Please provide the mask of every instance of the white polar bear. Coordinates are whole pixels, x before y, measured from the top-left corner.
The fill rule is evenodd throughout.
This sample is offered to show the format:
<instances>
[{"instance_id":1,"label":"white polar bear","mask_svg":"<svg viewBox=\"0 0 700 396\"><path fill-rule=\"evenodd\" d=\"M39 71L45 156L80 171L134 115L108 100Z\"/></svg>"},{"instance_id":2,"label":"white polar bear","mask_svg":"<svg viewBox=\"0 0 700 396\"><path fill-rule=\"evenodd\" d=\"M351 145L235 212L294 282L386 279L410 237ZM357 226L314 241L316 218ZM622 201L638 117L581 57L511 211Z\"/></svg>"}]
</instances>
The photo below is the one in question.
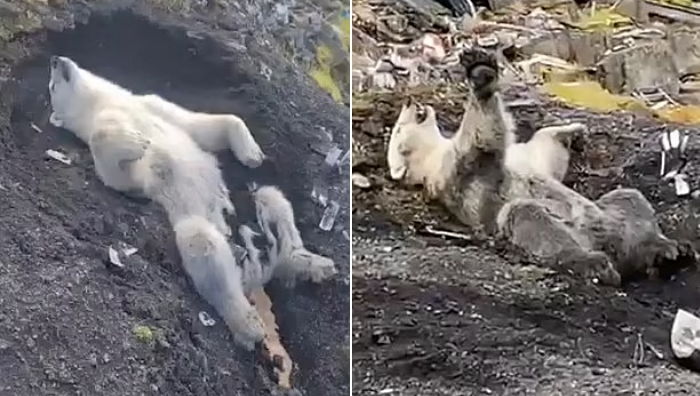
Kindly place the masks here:
<instances>
[{"instance_id":1,"label":"white polar bear","mask_svg":"<svg viewBox=\"0 0 700 396\"><path fill-rule=\"evenodd\" d=\"M174 123L169 123L159 117L151 115L129 91L80 67L70 59L63 57L52 57L49 88L53 112L50 119L53 124L68 129L89 145L97 174L106 185L119 191L144 194L164 207L173 224L180 218L193 215L199 215L212 221L225 236L231 234L223 213L233 213L234 209L215 157L202 149Z\"/></svg>"},{"instance_id":2,"label":"white polar bear","mask_svg":"<svg viewBox=\"0 0 700 396\"><path fill-rule=\"evenodd\" d=\"M392 178L406 180L412 184L421 184L463 223L475 229L503 235L515 245L558 266L612 285L620 284L621 277L645 273L652 275L660 264L678 259L679 243L666 237L657 223L652 205L639 191L632 189L616 189L593 202L560 182L568 162L565 144L568 136L583 128L579 126L545 128L537 132L529 144L513 144L513 120L505 110L498 89L498 66L494 55L480 50L473 50L462 53L460 60L468 77L463 116L460 128L452 138L446 139L441 136L433 107L411 102L404 106L394 127L389 145L388 159Z\"/></svg>"},{"instance_id":3,"label":"white polar bear","mask_svg":"<svg viewBox=\"0 0 700 396\"><path fill-rule=\"evenodd\" d=\"M244 293L243 276L242 270L233 255L227 240L223 236L210 222L200 216L192 216L178 221L174 227L178 249L181 255L184 268L192 280L197 291L207 302L213 306L226 323L236 342L250 350L254 348L255 344L262 341L264 337L264 326L256 310L249 302Z\"/></svg>"},{"instance_id":4,"label":"white polar bear","mask_svg":"<svg viewBox=\"0 0 700 396\"><path fill-rule=\"evenodd\" d=\"M260 166L265 159L265 155L253 137L246 124L241 118L230 114L211 114L191 111L166 100L157 95L151 94L137 96L137 98L149 112L176 124L191 136L202 149L212 152L216 152L228 148L233 152L237 159L247 166L253 168Z\"/></svg>"},{"instance_id":5,"label":"white polar bear","mask_svg":"<svg viewBox=\"0 0 700 396\"><path fill-rule=\"evenodd\" d=\"M516 143L508 145L505 152L504 166L509 170L529 174L534 174L544 177L552 177L558 181L562 181L567 173L570 157L569 149L573 138L576 134L585 132L586 126L580 123L573 123L566 125L545 127L540 129L526 142Z\"/></svg>"},{"instance_id":6,"label":"white polar bear","mask_svg":"<svg viewBox=\"0 0 700 396\"><path fill-rule=\"evenodd\" d=\"M305 248L300 234L295 224L294 213L291 204L277 187L271 186L262 186L253 192L257 219L262 230L268 241L268 257L273 266L274 276L283 280L289 285L293 285L296 280L310 280L317 283L329 278L337 272L333 260L311 252Z\"/></svg>"}]
</instances>

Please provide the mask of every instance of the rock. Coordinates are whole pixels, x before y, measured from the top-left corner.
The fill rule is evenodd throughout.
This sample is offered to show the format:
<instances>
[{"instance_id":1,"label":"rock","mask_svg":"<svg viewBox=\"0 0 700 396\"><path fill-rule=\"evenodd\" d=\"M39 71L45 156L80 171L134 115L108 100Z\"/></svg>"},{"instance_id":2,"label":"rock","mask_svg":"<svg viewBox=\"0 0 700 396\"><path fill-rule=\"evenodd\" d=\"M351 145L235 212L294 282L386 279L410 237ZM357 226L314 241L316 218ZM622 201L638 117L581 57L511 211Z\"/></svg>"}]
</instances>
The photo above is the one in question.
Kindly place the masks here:
<instances>
[{"instance_id":1,"label":"rock","mask_svg":"<svg viewBox=\"0 0 700 396\"><path fill-rule=\"evenodd\" d=\"M371 187L371 183L369 179L365 176L361 174L357 173L353 173L352 176L352 180L353 186L358 187L364 189Z\"/></svg>"},{"instance_id":2,"label":"rock","mask_svg":"<svg viewBox=\"0 0 700 396\"><path fill-rule=\"evenodd\" d=\"M630 94L634 91L648 89L654 87L663 89L666 93L672 96L677 95L680 89L679 77L679 70L674 62L672 50L666 40L657 39L642 43L629 48L614 52L606 56L601 60L600 65L603 75L605 88L614 93L621 93Z\"/></svg>"}]
</instances>

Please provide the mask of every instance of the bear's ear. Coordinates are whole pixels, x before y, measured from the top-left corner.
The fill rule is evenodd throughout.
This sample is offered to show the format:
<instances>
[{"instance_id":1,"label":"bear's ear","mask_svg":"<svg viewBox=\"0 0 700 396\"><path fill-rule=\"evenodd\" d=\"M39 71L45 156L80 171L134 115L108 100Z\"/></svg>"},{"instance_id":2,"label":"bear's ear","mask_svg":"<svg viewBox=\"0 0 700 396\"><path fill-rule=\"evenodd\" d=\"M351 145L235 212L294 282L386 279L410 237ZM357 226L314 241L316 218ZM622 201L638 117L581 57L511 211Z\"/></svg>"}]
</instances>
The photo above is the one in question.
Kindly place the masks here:
<instances>
[{"instance_id":1,"label":"bear's ear","mask_svg":"<svg viewBox=\"0 0 700 396\"><path fill-rule=\"evenodd\" d=\"M51 68L57 71L63 80L67 82L71 82L75 77L76 70L76 66L69 58L57 56L52 56L50 60Z\"/></svg>"}]
</instances>

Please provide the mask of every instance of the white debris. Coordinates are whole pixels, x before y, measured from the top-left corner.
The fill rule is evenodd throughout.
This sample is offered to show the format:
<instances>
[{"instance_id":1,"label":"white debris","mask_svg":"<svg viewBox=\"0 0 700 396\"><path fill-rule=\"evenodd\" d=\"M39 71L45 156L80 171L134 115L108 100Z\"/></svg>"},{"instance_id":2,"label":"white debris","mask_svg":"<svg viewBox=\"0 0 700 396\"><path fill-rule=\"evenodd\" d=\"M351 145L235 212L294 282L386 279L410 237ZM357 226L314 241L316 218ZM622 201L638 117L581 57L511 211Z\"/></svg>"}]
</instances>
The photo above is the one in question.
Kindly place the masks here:
<instances>
[{"instance_id":1,"label":"white debris","mask_svg":"<svg viewBox=\"0 0 700 396\"><path fill-rule=\"evenodd\" d=\"M339 210L339 206L337 202L331 201L324 211L322 218L318 227L325 231L330 231L332 228Z\"/></svg>"},{"instance_id":2,"label":"white debris","mask_svg":"<svg viewBox=\"0 0 700 396\"><path fill-rule=\"evenodd\" d=\"M337 164L341 154L342 154L342 150L336 147L334 147L330 149L325 158L325 163L330 166L334 166Z\"/></svg>"},{"instance_id":3,"label":"white debris","mask_svg":"<svg viewBox=\"0 0 700 396\"><path fill-rule=\"evenodd\" d=\"M206 327L210 327L215 326L216 322L208 313L204 311L200 311L198 315L198 317L201 323Z\"/></svg>"},{"instance_id":4,"label":"white debris","mask_svg":"<svg viewBox=\"0 0 700 396\"><path fill-rule=\"evenodd\" d=\"M365 176L359 173L353 173L352 176L352 182L353 186L365 189L371 187L371 183L369 179Z\"/></svg>"},{"instance_id":5,"label":"white debris","mask_svg":"<svg viewBox=\"0 0 700 396\"><path fill-rule=\"evenodd\" d=\"M674 177L674 182L676 194L678 196L684 196L690 194L690 187L686 179L688 175L682 174L676 174Z\"/></svg>"},{"instance_id":6,"label":"white debris","mask_svg":"<svg viewBox=\"0 0 700 396\"><path fill-rule=\"evenodd\" d=\"M314 186L312 189L311 196L313 201L319 204L323 207L326 207L328 203L328 193L327 188L322 187L318 186Z\"/></svg>"},{"instance_id":7,"label":"white debris","mask_svg":"<svg viewBox=\"0 0 700 396\"><path fill-rule=\"evenodd\" d=\"M671 333L671 344L674 355L680 359L688 358L696 351L700 350L700 319L687 311L679 309L673 323Z\"/></svg>"},{"instance_id":8,"label":"white debris","mask_svg":"<svg viewBox=\"0 0 700 396\"><path fill-rule=\"evenodd\" d=\"M111 244L108 249L110 262L118 267L123 268L124 264L121 259L130 257L138 251L138 249L124 242L117 242L117 248L114 248Z\"/></svg>"},{"instance_id":9,"label":"white debris","mask_svg":"<svg viewBox=\"0 0 700 396\"><path fill-rule=\"evenodd\" d=\"M32 122L30 125L32 129L36 130L35 131L39 133L43 133L43 132L37 125Z\"/></svg>"},{"instance_id":10,"label":"white debris","mask_svg":"<svg viewBox=\"0 0 700 396\"><path fill-rule=\"evenodd\" d=\"M50 158L57 160L67 165L71 165L73 163L72 162L68 156L62 153L55 150L50 149L46 151L46 153Z\"/></svg>"},{"instance_id":11,"label":"white debris","mask_svg":"<svg viewBox=\"0 0 700 396\"><path fill-rule=\"evenodd\" d=\"M134 247L127 249L123 251L123 252L126 257L128 257L136 253L139 250L136 248L132 248Z\"/></svg>"},{"instance_id":12,"label":"white debris","mask_svg":"<svg viewBox=\"0 0 700 396\"><path fill-rule=\"evenodd\" d=\"M118 251L115 249L110 245L108 249L109 257L110 262L115 265L121 268L125 267L124 266L120 259Z\"/></svg>"},{"instance_id":13,"label":"white debris","mask_svg":"<svg viewBox=\"0 0 700 396\"><path fill-rule=\"evenodd\" d=\"M348 149L340 160L338 164L339 167L342 168L346 166L347 165L349 165L350 161L351 150L349 149Z\"/></svg>"}]
</instances>

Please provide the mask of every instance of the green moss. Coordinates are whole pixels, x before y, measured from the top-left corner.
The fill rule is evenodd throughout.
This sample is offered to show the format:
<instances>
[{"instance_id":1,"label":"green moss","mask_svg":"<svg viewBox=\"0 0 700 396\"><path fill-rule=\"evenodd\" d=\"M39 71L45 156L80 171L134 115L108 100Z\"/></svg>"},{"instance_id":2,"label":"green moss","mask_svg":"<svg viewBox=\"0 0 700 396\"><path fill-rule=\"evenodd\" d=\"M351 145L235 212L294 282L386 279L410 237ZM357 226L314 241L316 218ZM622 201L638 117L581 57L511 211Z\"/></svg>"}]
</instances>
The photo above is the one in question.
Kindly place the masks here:
<instances>
[{"instance_id":1,"label":"green moss","mask_svg":"<svg viewBox=\"0 0 700 396\"><path fill-rule=\"evenodd\" d=\"M154 340L154 333L149 326L138 325L134 327L133 332L134 335L139 342L146 344L151 344Z\"/></svg>"}]
</instances>

